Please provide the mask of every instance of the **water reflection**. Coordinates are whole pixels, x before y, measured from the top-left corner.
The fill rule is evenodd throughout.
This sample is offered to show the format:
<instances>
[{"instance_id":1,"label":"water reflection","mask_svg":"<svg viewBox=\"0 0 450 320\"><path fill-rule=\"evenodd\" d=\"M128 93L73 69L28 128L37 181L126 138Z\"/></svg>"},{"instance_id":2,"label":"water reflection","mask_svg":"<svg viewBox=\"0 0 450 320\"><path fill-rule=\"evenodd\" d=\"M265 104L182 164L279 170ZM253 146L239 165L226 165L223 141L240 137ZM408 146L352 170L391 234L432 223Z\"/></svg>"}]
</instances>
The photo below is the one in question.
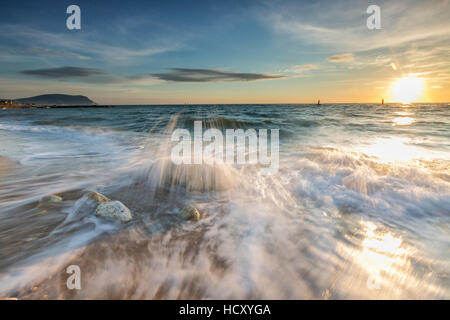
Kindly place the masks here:
<instances>
[{"instance_id":1,"label":"water reflection","mask_svg":"<svg viewBox=\"0 0 450 320\"><path fill-rule=\"evenodd\" d=\"M401 116L408 116L413 114L414 113L403 111L399 111L397 112L394 113Z\"/></svg>"},{"instance_id":2,"label":"water reflection","mask_svg":"<svg viewBox=\"0 0 450 320\"><path fill-rule=\"evenodd\" d=\"M407 161L414 159L421 158L428 158L427 154L425 154L419 149L412 144L412 139L403 137L394 137L390 138L379 138L375 139L373 143L367 147L362 150L365 154L377 157L380 161L384 162Z\"/></svg>"},{"instance_id":3,"label":"water reflection","mask_svg":"<svg viewBox=\"0 0 450 320\"><path fill-rule=\"evenodd\" d=\"M394 119L393 120L394 126L397 125L403 126L412 124L415 120L414 118L408 117L398 117Z\"/></svg>"},{"instance_id":4,"label":"water reflection","mask_svg":"<svg viewBox=\"0 0 450 320\"><path fill-rule=\"evenodd\" d=\"M356 256L355 262L359 264L369 275L367 282L368 289L374 289L378 290L384 287L388 287L392 278L406 278L411 268L409 257L410 252L404 248L402 238L386 230L382 231L377 229L376 224L369 222L362 222L364 240L361 243L361 250Z\"/></svg>"},{"instance_id":5,"label":"water reflection","mask_svg":"<svg viewBox=\"0 0 450 320\"><path fill-rule=\"evenodd\" d=\"M431 272L424 272L424 266L418 267L422 260L427 260L419 250L404 240L401 235L385 227L381 227L370 221L362 220L359 224L358 231L347 238L354 245L339 245L338 252L350 262L347 266L354 277L339 279L345 283L346 297L395 299L416 298L420 295L430 294L436 296L444 294L445 289L435 283Z\"/></svg>"}]
</instances>

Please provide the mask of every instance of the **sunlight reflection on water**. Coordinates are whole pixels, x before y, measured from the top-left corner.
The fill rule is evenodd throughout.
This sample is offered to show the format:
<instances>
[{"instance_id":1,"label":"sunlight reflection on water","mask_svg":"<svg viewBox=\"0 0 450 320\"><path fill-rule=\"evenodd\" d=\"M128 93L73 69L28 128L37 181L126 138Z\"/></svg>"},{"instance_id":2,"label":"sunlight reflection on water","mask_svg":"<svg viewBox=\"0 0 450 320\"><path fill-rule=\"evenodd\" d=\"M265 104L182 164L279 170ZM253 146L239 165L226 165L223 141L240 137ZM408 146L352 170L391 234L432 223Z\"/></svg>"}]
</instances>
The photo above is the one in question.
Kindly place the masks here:
<instances>
[{"instance_id":1,"label":"sunlight reflection on water","mask_svg":"<svg viewBox=\"0 0 450 320\"><path fill-rule=\"evenodd\" d=\"M393 120L394 126L397 125L403 126L412 124L415 120L414 118L408 117L398 117L394 119Z\"/></svg>"},{"instance_id":2,"label":"sunlight reflection on water","mask_svg":"<svg viewBox=\"0 0 450 320\"><path fill-rule=\"evenodd\" d=\"M408 138L398 137L394 137L390 138L379 138L375 139L374 143L367 147L363 148L363 152L369 155L374 156L378 158L383 162L408 161L417 158L427 158L427 156L424 152L412 145L412 139Z\"/></svg>"}]
</instances>

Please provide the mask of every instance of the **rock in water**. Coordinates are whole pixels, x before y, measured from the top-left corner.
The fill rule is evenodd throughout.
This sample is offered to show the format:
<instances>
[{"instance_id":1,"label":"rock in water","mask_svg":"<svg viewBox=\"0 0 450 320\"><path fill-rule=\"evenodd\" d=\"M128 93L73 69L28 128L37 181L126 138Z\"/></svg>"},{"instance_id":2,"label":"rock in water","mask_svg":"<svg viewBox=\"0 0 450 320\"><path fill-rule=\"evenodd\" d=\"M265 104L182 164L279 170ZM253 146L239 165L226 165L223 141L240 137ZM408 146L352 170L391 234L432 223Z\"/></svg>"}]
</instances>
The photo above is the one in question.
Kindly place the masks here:
<instances>
[{"instance_id":1,"label":"rock in water","mask_svg":"<svg viewBox=\"0 0 450 320\"><path fill-rule=\"evenodd\" d=\"M107 218L111 218L122 222L126 222L132 219L132 216L130 211L124 204L119 201L110 201L108 202L103 202L98 205L96 210L96 214L103 217Z\"/></svg>"},{"instance_id":2,"label":"rock in water","mask_svg":"<svg viewBox=\"0 0 450 320\"><path fill-rule=\"evenodd\" d=\"M198 210L198 209L191 205L186 205L188 206L183 207L180 214L183 219L192 221L196 221L200 220L200 213Z\"/></svg>"},{"instance_id":3,"label":"rock in water","mask_svg":"<svg viewBox=\"0 0 450 320\"><path fill-rule=\"evenodd\" d=\"M41 203L58 203L63 201L63 198L59 196L55 195L49 195L42 198Z\"/></svg>"},{"instance_id":4,"label":"rock in water","mask_svg":"<svg viewBox=\"0 0 450 320\"><path fill-rule=\"evenodd\" d=\"M110 202L111 200L102 194L94 191L95 192L90 192L88 195L88 199L89 199L97 203L99 203Z\"/></svg>"},{"instance_id":5,"label":"rock in water","mask_svg":"<svg viewBox=\"0 0 450 320\"><path fill-rule=\"evenodd\" d=\"M151 166L148 173L148 182L151 187L160 188L182 188L189 192L196 192L200 193L225 191L233 187L239 181L239 177L236 171L230 166L226 164L214 164L212 165L204 163L200 164L183 164L177 165L169 158L162 158L154 162Z\"/></svg>"}]
</instances>

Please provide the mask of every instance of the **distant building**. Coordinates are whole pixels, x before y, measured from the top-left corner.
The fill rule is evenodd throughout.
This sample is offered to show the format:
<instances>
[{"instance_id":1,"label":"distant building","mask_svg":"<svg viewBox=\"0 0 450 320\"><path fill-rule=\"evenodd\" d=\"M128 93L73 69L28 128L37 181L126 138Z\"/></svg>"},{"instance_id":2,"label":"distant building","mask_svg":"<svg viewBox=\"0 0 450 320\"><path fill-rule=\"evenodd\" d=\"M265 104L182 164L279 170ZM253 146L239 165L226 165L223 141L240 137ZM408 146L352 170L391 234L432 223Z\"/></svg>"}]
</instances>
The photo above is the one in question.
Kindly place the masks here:
<instances>
[{"instance_id":1,"label":"distant building","mask_svg":"<svg viewBox=\"0 0 450 320\"><path fill-rule=\"evenodd\" d=\"M8 99L0 99L0 104L3 105L11 105L15 104L14 100Z\"/></svg>"}]
</instances>

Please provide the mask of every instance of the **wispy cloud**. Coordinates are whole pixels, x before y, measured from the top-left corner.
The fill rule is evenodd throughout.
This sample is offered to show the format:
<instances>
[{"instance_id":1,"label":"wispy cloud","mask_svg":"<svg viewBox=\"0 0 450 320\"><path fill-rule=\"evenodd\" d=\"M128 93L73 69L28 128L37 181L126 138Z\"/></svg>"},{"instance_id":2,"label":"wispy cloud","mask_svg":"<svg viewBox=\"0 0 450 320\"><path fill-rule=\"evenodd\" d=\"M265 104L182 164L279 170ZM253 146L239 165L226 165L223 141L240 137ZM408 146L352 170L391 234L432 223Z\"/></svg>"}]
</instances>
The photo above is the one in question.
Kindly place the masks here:
<instances>
[{"instance_id":1,"label":"wispy cloud","mask_svg":"<svg viewBox=\"0 0 450 320\"><path fill-rule=\"evenodd\" d=\"M302 65L296 65L292 66L284 71L284 72L293 73L302 73L309 70L314 70L319 68L317 65L313 64L306 64Z\"/></svg>"},{"instance_id":2,"label":"wispy cloud","mask_svg":"<svg viewBox=\"0 0 450 320\"><path fill-rule=\"evenodd\" d=\"M140 87L145 87L164 82L150 75L120 75L112 73L96 68L89 68L69 66L65 66L63 67L24 70L19 72L21 74L52 81L77 83L77 86L81 84L104 85L104 84L113 85L118 85Z\"/></svg>"},{"instance_id":3,"label":"wispy cloud","mask_svg":"<svg viewBox=\"0 0 450 320\"><path fill-rule=\"evenodd\" d=\"M160 73L156 73L152 75L161 80L169 81L174 82L206 82L229 81L250 81L285 78L286 77L282 75L276 75L257 73L249 73L233 72L211 69L201 69L179 68L172 68L170 72Z\"/></svg>"},{"instance_id":4,"label":"wispy cloud","mask_svg":"<svg viewBox=\"0 0 450 320\"><path fill-rule=\"evenodd\" d=\"M69 52L47 48L39 47L25 47L21 48L12 48L7 51L10 53L16 55L33 55L38 56L51 57L70 58L83 60L87 59L91 59L89 57Z\"/></svg>"},{"instance_id":5,"label":"wispy cloud","mask_svg":"<svg viewBox=\"0 0 450 320\"><path fill-rule=\"evenodd\" d=\"M381 8L381 30L369 30L366 26L367 13L366 15L367 2L355 1L320 1L309 4L298 4L294 2L281 5L268 4L266 10L261 12L260 16L270 28L279 34L286 35L292 40L306 44L319 46L322 52L332 52L338 49L353 52L365 51L399 46L414 41L426 39L434 39L438 43L444 38L450 37L450 10L448 1L432 0L428 3L416 0L384 1L380 0L378 4Z\"/></svg>"},{"instance_id":6,"label":"wispy cloud","mask_svg":"<svg viewBox=\"0 0 450 320\"><path fill-rule=\"evenodd\" d=\"M350 62L354 60L354 57L352 53L346 53L342 54L334 55L326 59L330 62L340 63L343 62Z\"/></svg>"},{"instance_id":7,"label":"wispy cloud","mask_svg":"<svg viewBox=\"0 0 450 320\"><path fill-rule=\"evenodd\" d=\"M109 44L104 41L97 41L93 40L87 35L83 35L79 37L69 37L65 34L44 31L26 26L12 25L1 25L3 32L1 37L9 37L13 39L18 39L24 43L30 42L41 48L48 48L48 49L28 50L28 53L33 53L42 55L48 50L47 54L55 52L65 52L69 54L78 55L71 52L75 49L83 54L78 56L90 58L97 58L103 62L122 63L133 63L137 62L136 58L147 58L153 55L159 54L180 49L183 45L181 41L177 41L169 39L165 39L158 41L154 41L147 45L146 41L141 41L139 47L121 46Z\"/></svg>"},{"instance_id":8,"label":"wispy cloud","mask_svg":"<svg viewBox=\"0 0 450 320\"><path fill-rule=\"evenodd\" d=\"M25 70L21 71L22 74L40 77L54 79L65 79L77 77L88 77L94 75L102 75L107 74L103 71L98 69L90 68L73 67L69 66L64 66L66 67L52 68L43 69Z\"/></svg>"}]
</instances>

